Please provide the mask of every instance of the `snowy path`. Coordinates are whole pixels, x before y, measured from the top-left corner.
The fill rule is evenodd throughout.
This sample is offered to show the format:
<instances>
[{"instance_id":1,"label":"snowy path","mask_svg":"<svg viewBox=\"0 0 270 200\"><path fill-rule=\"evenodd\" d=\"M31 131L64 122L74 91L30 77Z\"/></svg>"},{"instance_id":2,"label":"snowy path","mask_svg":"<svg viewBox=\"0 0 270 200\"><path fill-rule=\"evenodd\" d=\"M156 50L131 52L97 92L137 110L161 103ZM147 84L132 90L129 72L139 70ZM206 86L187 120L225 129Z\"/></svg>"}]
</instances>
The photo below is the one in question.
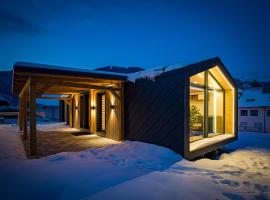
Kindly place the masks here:
<instances>
[{"instance_id":1,"label":"snowy path","mask_svg":"<svg viewBox=\"0 0 270 200\"><path fill-rule=\"evenodd\" d=\"M120 144L98 149L93 148L80 152L61 153L40 159L32 160L25 160L23 156L23 150L19 140L16 127L0 125L0 178L1 182L0 193L1 199L117 199L183 199L214 199L224 200L233 199L239 200L248 199L270 199L270 134L240 133L240 140L226 147L234 151L228 154L223 154L219 160L200 159L194 162L187 161L169 149L139 142L126 141Z\"/></svg>"},{"instance_id":2,"label":"snowy path","mask_svg":"<svg viewBox=\"0 0 270 200\"><path fill-rule=\"evenodd\" d=\"M9 125L0 125L0 162L1 160L10 159L26 159L23 145L19 137L18 131L17 127Z\"/></svg>"}]
</instances>

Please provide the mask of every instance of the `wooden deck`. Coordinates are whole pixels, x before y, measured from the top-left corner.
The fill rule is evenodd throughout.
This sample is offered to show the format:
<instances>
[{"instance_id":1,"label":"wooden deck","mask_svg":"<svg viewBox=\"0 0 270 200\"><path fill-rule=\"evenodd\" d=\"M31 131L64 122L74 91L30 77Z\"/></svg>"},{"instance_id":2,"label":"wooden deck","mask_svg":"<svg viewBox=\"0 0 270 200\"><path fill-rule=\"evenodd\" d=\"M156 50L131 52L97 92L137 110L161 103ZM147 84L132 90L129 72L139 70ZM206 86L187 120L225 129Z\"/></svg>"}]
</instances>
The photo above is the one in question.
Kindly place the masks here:
<instances>
[{"instance_id":1,"label":"wooden deck","mask_svg":"<svg viewBox=\"0 0 270 200\"><path fill-rule=\"evenodd\" d=\"M25 151L28 158L38 158L51 155L62 152L72 152L81 151L90 148L98 148L108 146L114 144L118 144L119 142L103 137L93 134L88 134L84 132L77 131L72 130L68 131L59 131L53 132L55 131L49 132L37 131L37 156L30 156L29 147L29 140L24 140L22 136L21 138L24 144Z\"/></svg>"}]
</instances>

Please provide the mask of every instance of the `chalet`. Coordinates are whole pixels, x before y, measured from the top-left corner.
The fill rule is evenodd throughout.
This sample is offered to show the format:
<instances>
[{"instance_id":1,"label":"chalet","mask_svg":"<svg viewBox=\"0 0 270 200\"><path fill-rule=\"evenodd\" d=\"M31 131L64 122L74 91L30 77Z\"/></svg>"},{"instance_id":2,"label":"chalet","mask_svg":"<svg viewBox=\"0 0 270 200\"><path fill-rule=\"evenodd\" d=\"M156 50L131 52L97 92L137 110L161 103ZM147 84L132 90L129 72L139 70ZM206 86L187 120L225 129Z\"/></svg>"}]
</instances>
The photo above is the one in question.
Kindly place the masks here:
<instances>
[{"instance_id":1,"label":"chalet","mask_svg":"<svg viewBox=\"0 0 270 200\"><path fill-rule=\"evenodd\" d=\"M270 93L269 88L265 87L249 87L244 89L239 98L238 126L238 130L240 131L261 132L270 132Z\"/></svg>"},{"instance_id":2,"label":"chalet","mask_svg":"<svg viewBox=\"0 0 270 200\"><path fill-rule=\"evenodd\" d=\"M224 145L237 139L237 85L219 58L216 57L193 64L184 66L175 65L130 73L121 73L98 70L89 70L74 68L68 68L48 65L20 62L14 63L13 74L13 93L19 95L20 103L19 126L23 133L24 138L27 138L27 106L29 101L30 133L30 154L35 155L37 149L36 134L36 98L49 98L48 95L55 94L62 94L58 99L64 102L63 116L68 122L70 127L86 130L92 133L118 141L125 140L133 140L156 144L170 148L188 159L202 155L217 149Z\"/></svg>"}]
</instances>

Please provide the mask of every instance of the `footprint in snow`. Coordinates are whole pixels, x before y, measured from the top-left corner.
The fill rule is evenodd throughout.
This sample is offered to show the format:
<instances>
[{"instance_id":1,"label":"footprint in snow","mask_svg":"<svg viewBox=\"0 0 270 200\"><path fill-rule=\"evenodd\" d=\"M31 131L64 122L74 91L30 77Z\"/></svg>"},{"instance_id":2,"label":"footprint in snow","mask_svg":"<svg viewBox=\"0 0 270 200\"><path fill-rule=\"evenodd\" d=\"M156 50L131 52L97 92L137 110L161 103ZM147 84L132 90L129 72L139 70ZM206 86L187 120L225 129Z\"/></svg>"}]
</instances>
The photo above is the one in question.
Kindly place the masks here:
<instances>
[{"instance_id":1,"label":"footprint in snow","mask_svg":"<svg viewBox=\"0 0 270 200\"><path fill-rule=\"evenodd\" d=\"M212 179L223 179L223 177L216 175L211 176Z\"/></svg>"},{"instance_id":2,"label":"footprint in snow","mask_svg":"<svg viewBox=\"0 0 270 200\"><path fill-rule=\"evenodd\" d=\"M254 186L256 190L260 191L261 192L270 192L270 188L266 185L255 184Z\"/></svg>"},{"instance_id":3,"label":"footprint in snow","mask_svg":"<svg viewBox=\"0 0 270 200\"><path fill-rule=\"evenodd\" d=\"M236 181L224 179L225 180L222 180L218 181L222 184L227 185L231 187L239 187L240 185L240 183Z\"/></svg>"}]
</instances>

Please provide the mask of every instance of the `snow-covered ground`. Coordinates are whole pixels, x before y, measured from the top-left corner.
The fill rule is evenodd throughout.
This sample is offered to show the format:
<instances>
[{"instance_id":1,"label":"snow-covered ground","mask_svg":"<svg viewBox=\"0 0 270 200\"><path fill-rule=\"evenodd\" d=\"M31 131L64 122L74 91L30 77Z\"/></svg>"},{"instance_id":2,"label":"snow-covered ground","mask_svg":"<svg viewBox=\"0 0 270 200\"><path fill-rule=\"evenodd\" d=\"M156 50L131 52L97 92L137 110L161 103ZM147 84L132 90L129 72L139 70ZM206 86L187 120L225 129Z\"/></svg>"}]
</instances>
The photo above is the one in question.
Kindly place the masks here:
<instances>
[{"instance_id":1,"label":"snow-covered ground","mask_svg":"<svg viewBox=\"0 0 270 200\"><path fill-rule=\"evenodd\" d=\"M270 134L254 133L239 133L239 140L227 146L224 153L219 160L202 159L191 162L184 159L179 155L166 148L140 142L125 141L119 144L97 149L92 148L81 152L65 152L35 160L27 160L24 155L22 145L18 135L17 126L0 125L0 179L1 183L0 192L1 199L117 199L188 199L234 199L238 200L247 199L270 199ZM60 131L66 127L62 124L56 125L40 125L39 129L51 129Z\"/></svg>"}]
</instances>

